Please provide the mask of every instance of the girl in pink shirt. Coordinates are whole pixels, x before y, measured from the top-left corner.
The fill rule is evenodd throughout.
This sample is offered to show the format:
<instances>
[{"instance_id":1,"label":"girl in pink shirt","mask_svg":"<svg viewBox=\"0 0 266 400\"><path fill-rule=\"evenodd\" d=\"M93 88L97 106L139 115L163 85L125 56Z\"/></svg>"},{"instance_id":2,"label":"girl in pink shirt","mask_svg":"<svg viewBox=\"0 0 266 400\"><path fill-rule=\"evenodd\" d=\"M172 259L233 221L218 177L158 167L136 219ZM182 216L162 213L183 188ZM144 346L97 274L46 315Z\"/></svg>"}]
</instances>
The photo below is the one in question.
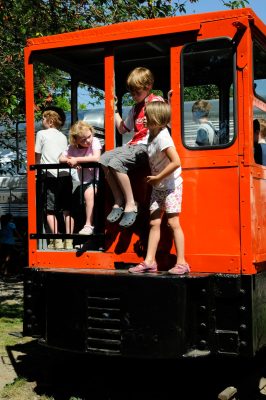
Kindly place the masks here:
<instances>
[{"instance_id":1,"label":"girl in pink shirt","mask_svg":"<svg viewBox=\"0 0 266 400\"><path fill-rule=\"evenodd\" d=\"M95 191L97 191L97 185L99 178L99 169L89 168L81 168L80 164L90 162L98 162L101 154L101 149L102 147L100 141L94 137L94 131L93 127L84 121L77 121L70 129L70 133L69 140L70 144L65 152L61 154L59 161L77 169L79 179L82 184L83 188L84 197L86 205L86 222L83 228L78 234L89 235L93 234L94 228L92 224L94 203L94 199Z\"/></svg>"}]
</instances>

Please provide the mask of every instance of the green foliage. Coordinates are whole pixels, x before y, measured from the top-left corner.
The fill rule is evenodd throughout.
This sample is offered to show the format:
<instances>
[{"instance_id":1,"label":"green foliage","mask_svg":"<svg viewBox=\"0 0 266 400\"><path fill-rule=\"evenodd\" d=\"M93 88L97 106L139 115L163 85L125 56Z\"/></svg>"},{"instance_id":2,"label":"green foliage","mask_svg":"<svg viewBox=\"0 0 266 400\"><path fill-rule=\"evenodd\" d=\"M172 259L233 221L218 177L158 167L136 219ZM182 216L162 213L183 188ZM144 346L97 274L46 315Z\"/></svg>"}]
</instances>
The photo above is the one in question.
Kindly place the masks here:
<instances>
[{"instance_id":1,"label":"green foliage","mask_svg":"<svg viewBox=\"0 0 266 400\"><path fill-rule=\"evenodd\" d=\"M25 106L23 51L26 44L27 38L49 35L120 22L148 18L160 18L186 12L186 2L195 3L205 0L181 0L174 2L170 0L59 0L0 0L0 60L1 64L0 75L1 92L0 97L0 124L12 122L24 118ZM67 93L69 89L69 80L59 72L48 68L40 64L36 70L38 78L35 95L36 111L49 104L62 104L66 107ZM228 1L220 0L224 5L230 8L242 7L248 4L248 0L238 0Z\"/></svg>"},{"instance_id":2,"label":"green foliage","mask_svg":"<svg viewBox=\"0 0 266 400\"><path fill-rule=\"evenodd\" d=\"M210 99L219 98L219 91L217 86L215 85L203 85L205 86L200 86L188 87L184 88L184 100L187 101L195 101L201 99L209 100Z\"/></svg>"},{"instance_id":3,"label":"green foliage","mask_svg":"<svg viewBox=\"0 0 266 400\"><path fill-rule=\"evenodd\" d=\"M231 1L223 1L223 4L227 7L233 9L235 9L243 7L243 8L247 6L249 4L249 0L233 0Z\"/></svg>"}]
</instances>

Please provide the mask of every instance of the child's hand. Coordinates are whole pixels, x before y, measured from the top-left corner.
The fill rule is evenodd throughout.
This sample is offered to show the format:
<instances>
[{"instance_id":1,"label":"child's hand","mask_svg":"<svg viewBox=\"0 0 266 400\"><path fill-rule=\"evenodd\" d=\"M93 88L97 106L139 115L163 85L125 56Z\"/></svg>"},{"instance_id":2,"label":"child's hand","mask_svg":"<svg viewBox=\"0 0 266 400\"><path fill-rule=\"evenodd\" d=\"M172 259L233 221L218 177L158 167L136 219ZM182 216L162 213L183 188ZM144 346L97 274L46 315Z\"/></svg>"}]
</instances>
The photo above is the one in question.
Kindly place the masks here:
<instances>
[{"instance_id":1,"label":"child's hand","mask_svg":"<svg viewBox=\"0 0 266 400\"><path fill-rule=\"evenodd\" d=\"M160 182L160 178L159 180L156 176L147 176L146 181L147 183L153 186L159 183Z\"/></svg>"},{"instance_id":2,"label":"child's hand","mask_svg":"<svg viewBox=\"0 0 266 400\"><path fill-rule=\"evenodd\" d=\"M168 100L168 104L171 105L171 102L173 91L172 89L168 91L168 96L167 94Z\"/></svg>"},{"instance_id":3,"label":"child's hand","mask_svg":"<svg viewBox=\"0 0 266 400\"><path fill-rule=\"evenodd\" d=\"M68 165L72 167L78 166L76 165L78 164L77 161L75 157L68 157L67 162Z\"/></svg>"},{"instance_id":4,"label":"child's hand","mask_svg":"<svg viewBox=\"0 0 266 400\"><path fill-rule=\"evenodd\" d=\"M114 96L114 109L116 113L118 110L117 106L118 102L118 100L117 96Z\"/></svg>"}]
</instances>

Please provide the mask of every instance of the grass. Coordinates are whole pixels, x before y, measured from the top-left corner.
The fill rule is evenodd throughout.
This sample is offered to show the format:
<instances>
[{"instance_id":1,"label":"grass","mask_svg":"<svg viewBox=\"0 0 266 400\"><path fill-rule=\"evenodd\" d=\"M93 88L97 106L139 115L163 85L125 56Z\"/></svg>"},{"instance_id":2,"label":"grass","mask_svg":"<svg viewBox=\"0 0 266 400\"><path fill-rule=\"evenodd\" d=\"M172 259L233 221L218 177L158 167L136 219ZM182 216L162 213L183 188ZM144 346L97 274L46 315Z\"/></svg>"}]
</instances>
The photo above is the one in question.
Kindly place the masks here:
<instances>
[{"instance_id":1,"label":"grass","mask_svg":"<svg viewBox=\"0 0 266 400\"><path fill-rule=\"evenodd\" d=\"M11 294L7 293L1 296L0 313L0 357L3 359L8 359L8 354L7 349L18 344L23 344L29 342L32 338L22 337L20 335L22 331L23 319L23 309L22 298L20 294L18 294L18 289L16 289L16 285L14 282L14 289ZM44 396L38 396L34 391L35 383L28 382L23 378L16 378L13 382L6 385L0 392L0 400L53 400L53 398ZM14 336L10 333L16 334Z\"/></svg>"},{"instance_id":2,"label":"grass","mask_svg":"<svg viewBox=\"0 0 266 400\"><path fill-rule=\"evenodd\" d=\"M46 395L39 396L34 392L34 388L35 384L34 383L28 382L23 378L17 378L13 383L6 385L4 389L0 393L0 399L3 400L54 400L53 397L49 397L45 396Z\"/></svg>"},{"instance_id":3,"label":"grass","mask_svg":"<svg viewBox=\"0 0 266 400\"><path fill-rule=\"evenodd\" d=\"M28 337L24 337L21 335L23 328L23 302L21 294L21 290L15 283L10 292L6 291L4 285L0 289L0 358L7 360L9 360L9 356L8 351L18 345L22 345L31 342L32 338ZM6 385L0 392L0 400L55 400L54 397L44 395L38 395L35 390L36 382L30 382L23 377L18 377L12 382ZM81 398L71 396L68 400L82 400Z\"/></svg>"}]
</instances>

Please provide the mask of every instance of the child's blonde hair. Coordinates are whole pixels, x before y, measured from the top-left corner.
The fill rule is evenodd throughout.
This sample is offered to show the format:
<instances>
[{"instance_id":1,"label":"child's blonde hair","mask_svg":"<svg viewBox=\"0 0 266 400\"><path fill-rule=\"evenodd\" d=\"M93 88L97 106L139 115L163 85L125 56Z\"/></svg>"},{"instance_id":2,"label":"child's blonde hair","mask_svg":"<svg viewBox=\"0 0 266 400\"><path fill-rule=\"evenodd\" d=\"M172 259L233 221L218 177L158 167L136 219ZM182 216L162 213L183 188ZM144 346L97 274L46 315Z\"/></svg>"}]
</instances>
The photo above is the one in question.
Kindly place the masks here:
<instances>
[{"instance_id":1,"label":"child's blonde hair","mask_svg":"<svg viewBox=\"0 0 266 400\"><path fill-rule=\"evenodd\" d=\"M57 129L63 126L65 122L60 114L53 110L45 110L42 115L42 116L46 118L47 122L53 125L53 127L57 128Z\"/></svg>"},{"instance_id":2,"label":"child's blonde hair","mask_svg":"<svg viewBox=\"0 0 266 400\"><path fill-rule=\"evenodd\" d=\"M140 90L146 90L150 88L152 88L154 81L154 77L151 71L148 69L144 67L138 67L129 73L129 74L127 78L127 87L129 91Z\"/></svg>"},{"instance_id":3,"label":"child's blonde hair","mask_svg":"<svg viewBox=\"0 0 266 400\"><path fill-rule=\"evenodd\" d=\"M208 101L204 100L199 100L195 102L192 107L192 112L198 112L200 113L200 117L206 117L208 116L212 106L211 105Z\"/></svg>"},{"instance_id":4,"label":"child's blonde hair","mask_svg":"<svg viewBox=\"0 0 266 400\"><path fill-rule=\"evenodd\" d=\"M147 103L145 107L145 115L147 119L147 126L154 126L163 127L167 126L170 122L171 116L171 110L170 106L166 103L161 101L152 101L154 102Z\"/></svg>"},{"instance_id":5,"label":"child's blonde hair","mask_svg":"<svg viewBox=\"0 0 266 400\"><path fill-rule=\"evenodd\" d=\"M78 147L78 145L77 141L78 137L82 137L84 132L85 132L88 130L90 130L92 132L92 136L94 133L94 129L91 125L84 121L78 121L72 125L70 129L69 140L70 144L74 146Z\"/></svg>"},{"instance_id":6,"label":"child's blonde hair","mask_svg":"<svg viewBox=\"0 0 266 400\"><path fill-rule=\"evenodd\" d=\"M259 125L259 129L261 138L266 139L266 120L262 118L258 118Z\"/></svg>"}]
</instances>

